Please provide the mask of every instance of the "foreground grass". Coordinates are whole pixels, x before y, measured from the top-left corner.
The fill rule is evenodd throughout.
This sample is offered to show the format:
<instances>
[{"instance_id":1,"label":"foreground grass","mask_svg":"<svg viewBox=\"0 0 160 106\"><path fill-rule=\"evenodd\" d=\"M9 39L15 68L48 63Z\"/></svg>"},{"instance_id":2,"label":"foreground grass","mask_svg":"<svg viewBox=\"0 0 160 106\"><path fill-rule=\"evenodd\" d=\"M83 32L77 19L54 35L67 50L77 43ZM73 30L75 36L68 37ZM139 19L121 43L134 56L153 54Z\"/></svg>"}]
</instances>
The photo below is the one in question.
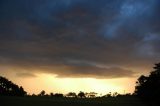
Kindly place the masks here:
<instances>
[{"instance_id":1,"label":"foreground grass","mask_svg":"<svg viewBox=\"0 0 160 106\"><path fill-rule=\"evenodd\" d=\"M44 97L4 97L0 96L0 102L2 105L0 106L146 106L141 100L135 97L121 97L101 98L84 99L72 98L60 98Z\"/></svg>"}]
</instances>

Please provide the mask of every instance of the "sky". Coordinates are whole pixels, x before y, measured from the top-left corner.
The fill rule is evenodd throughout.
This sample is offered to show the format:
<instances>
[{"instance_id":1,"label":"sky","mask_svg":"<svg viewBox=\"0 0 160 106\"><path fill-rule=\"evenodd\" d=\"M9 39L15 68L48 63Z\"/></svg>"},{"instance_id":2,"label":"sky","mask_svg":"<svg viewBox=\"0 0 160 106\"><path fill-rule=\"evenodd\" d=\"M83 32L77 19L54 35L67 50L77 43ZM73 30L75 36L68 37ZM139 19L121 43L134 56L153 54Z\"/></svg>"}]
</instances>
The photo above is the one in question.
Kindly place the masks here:
<instances>
[{"instance_id":1,"label":"sky","mask_svg":"<svg viewBox=\"0 0 160 106\"><path fill-rule=\"evenodd\" d=\"M89 92L93 91L104 94L108 92L117 92L121 93L128 92L133 93L136 80L142 74L146 75L151 71L154 64L160 61L160 4L160 0L1 0L0 5L0 75L6 77L19 85L23 86L28 93L39 93L42 89L48 92L55 92L66 93L72 91L77 92L82 91Z\"/></svg>"}]
</instances>

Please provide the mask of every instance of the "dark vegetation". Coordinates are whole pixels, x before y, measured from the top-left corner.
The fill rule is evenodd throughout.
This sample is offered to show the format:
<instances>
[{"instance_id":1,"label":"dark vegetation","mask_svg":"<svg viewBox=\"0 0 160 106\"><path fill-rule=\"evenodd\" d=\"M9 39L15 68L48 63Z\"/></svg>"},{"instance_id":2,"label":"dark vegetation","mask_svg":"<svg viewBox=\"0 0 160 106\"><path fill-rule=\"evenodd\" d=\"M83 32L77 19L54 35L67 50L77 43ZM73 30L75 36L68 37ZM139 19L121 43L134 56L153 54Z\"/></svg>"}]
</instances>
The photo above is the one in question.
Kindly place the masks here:
<instances>
[{"instance_id":1,"label":"dark vegetation","mask_svg":"<svg viewBox=\"0 0 160 106\"><path fill-rule=\"evenodd\" d=\"M106 106L122 106L120 105L127 106L147 106L145 105L152 106L158 106L160 99L160 63L156 64L155 65L154 70L147 76L141 75L136 82L135 91L133 94L129 94L121 95L116 92L112 94L111 92L108 94L101 96L97 96L97 93L93 92L87 93L81 91L77 94L73 92L69 92L69 93L65 95L60 93L53 93L47 94L43 89L39 94L35 95L35 94L30 95L24 90L22 86L19 86L10 81L6 78L4 77L0 77L0 96L1 104L4 106L45 106L49 105L58 106L56 105L63 106L99 106L97 105Z\"/></svg>"},{"instance_id":2,"label":"dark vegetation","mask_svg":"<svg viewBox=\"0 0 160 106\"><path fill-rule=\"evenodd\" d=\"M25 91L24 90L22 86L20 86L20 87L7 79L5 77L1 77L0 75L0 95L7 96L24 96L28 93Z\"/></svg>"},{"instance_id":3,"label":"dark vegetation","mask_svg":"<svg viewBox=\"0 0 160 106\"><path fill-rule=\"evenodd\" d=\"M160 104L159 100L160 102L160 63L156 64L155 65L153 68L154 70L150 72L151 73L147 76L142 75L139 77L137 82L135 83L137 84L135 88L135 95L136 95L145 101L149 102L151 104Z\"/></svg>"}]
</instances>

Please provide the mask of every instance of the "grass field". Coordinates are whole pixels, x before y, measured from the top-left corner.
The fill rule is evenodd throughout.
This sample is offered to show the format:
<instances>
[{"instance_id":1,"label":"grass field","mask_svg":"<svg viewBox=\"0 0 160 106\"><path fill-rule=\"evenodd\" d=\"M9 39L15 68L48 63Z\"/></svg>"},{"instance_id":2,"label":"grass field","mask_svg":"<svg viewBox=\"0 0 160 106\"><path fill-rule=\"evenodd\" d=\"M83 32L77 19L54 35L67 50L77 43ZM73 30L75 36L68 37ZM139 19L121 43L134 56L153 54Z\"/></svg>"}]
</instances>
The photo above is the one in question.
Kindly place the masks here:
<instances>
[{"instance_id":1,"label":"grass field","mask_svg":"<svg viewBox=\"0 0 160 106\"><path fill-rule=\"evenodd\" d=\"M85 99L69 98L60 98L44 97L0 97L0 102L2 105L0 106L146 106L141 100L135 97L120 97L112 98L114 97L108 98L96 98L88 99L90 98Z\"/></svg>"}]
</instances>

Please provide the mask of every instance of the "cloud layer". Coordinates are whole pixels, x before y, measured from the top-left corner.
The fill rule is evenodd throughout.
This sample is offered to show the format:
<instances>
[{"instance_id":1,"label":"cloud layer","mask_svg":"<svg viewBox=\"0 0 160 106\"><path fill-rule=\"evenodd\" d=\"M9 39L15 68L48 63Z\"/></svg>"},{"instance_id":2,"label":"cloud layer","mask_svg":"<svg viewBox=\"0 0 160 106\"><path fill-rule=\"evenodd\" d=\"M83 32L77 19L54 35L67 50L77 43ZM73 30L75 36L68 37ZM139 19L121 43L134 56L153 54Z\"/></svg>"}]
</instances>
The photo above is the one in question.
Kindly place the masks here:
<instances>
[{"instance_id":1,"label":"cloud layer","mask_svg":"<svg viewBox=\"0 0 160 106\"><path fill-rule=\"evenodd\" d=\"M55 0L16 0L12 1L8 0L1 0L0 5L0 15L1 13L0 22L0 63L5 66L15 67L20 70L26 70L26 73L17 72L19 76L32 76L31 73L38 72L57 74L57 77L84 77L107 78L129 77L133 76L137 73L140 73L146 70L152 65L160 60L160 17L159 13L160 9L159 4L160 4L159 0L98 0Z\"/></svg>"}]
</instances>

